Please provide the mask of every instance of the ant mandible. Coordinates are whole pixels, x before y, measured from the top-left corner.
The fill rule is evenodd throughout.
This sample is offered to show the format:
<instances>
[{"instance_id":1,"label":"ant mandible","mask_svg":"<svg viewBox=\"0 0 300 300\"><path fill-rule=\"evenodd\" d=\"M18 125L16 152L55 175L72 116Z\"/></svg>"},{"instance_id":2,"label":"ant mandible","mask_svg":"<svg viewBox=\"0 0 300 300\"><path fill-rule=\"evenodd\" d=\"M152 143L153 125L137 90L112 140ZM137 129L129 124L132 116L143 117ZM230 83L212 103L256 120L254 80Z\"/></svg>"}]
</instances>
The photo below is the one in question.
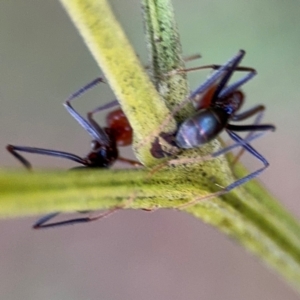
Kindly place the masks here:
<instances>
[{"instance_id":1,"label":"ant mandible","mask_svg":"<svg viewBox=\"0 0 300 300\"><path fill-rule=\"evenodd\" d=\"M6 149L29 170L32 168L30 162L22 156L19 152L31 153L59 157L71 160L80 164L88 168L110 168L116 160L121 161L133 165L141 165L139 162L121 157L118 151L118 146L126 146L132 144L132 129L127 118L120 108L112 111L107 115L106 119L107 127L101 128L93 118L94 114L100 111L111 108L119 104L116 100L95 109L87 114L87 119L85 119L72 107L71 102L99 83L104 82L102 78L97 78L73 94L64 102L64 106L74 119L92 136L91 149L87 156L83 158L71 153L62 151L39 148L23 146L7 145ZM94 221L103 217L117 210L118 206L98 215L72 219L64 221L44 224L60 213L57 212L46 215L37 221L32 227L35 229L45 228Z\"/></svg>"},{"instance_id":2,"label":"ant mandible","mask_svg":"<svg viewBox=\"0 0 300 300\"><path fill-rule=\"evenodd\" d=\"M269 165L268 161L251 146L249 144L250 141L262 135L262 133L254 135L253 132L258 131L275 131L275 126L268 124L259 124L265 107L261 104L241 113L238 113L244 101L244 94L238 89L244 84L255 76L257 72L252 68L238 66L245 54L245 50L240 50L236 55L223 65L211 65L190 69L180 70L184 72L197 69L211 68L215 69L211 76L194 91L190 95L190 96L175 108L172 114L173 115L185 104L187 100L191 99L196 110L195 114L188 118L179 125L177 130L174 135L160 133L161 137L174 146L180 149L186 149L200 147L216 138L224 129L235 143L235 144L207 156L199 158L199 162L214 158L231 150L235 147L240 146L262 162L264 166L242 178L237 180L220 191L192 201L179 207L182 208L195 204L199 201L224 194L239 186L257 176L266 169ZM157 158L166 156L159 144L159 140L157 138L152 145L152 154ZM235 82L227 86L230 79L235 71L246 71L250 73ZM231 121L242 121L251 117L257 115L256 121L252 124L248 125L235 125L228 123ZM198 159L175 159L168 162L169 165L180 164L184 162L194 162ZM242 132L244 131L250 132L244 139L234 132ZM158 166L159 169L165 164Z\"/></svg>"}]
</instances>

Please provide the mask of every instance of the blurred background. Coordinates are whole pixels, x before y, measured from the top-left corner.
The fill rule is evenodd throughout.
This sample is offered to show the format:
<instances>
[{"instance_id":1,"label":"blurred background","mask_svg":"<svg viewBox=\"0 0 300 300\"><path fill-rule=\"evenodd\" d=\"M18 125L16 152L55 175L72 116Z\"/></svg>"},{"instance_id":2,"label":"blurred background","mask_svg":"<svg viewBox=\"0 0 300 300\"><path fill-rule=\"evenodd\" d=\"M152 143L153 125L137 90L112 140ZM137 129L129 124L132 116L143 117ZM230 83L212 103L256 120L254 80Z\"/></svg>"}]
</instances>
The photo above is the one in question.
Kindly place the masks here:
<instances>
[{"instance_id":1,"label":"blurred background","mask_svg":"<svg viewBox=\"0 0 300 300\"><path fill-rule=\"evenodd\" d=\"M1 221L0 230L0 298L8 300L27 299L144 299L213 299L298 299L296 293L275 274L260 263L257 259L219 232L187 214L171 210L161 210L154 213L127 210L118 213L107 219L96 223L41 231L31 231L31 226L38 217ZM203 59L190 65L224 62L242 48L248 52L242 64L257 68L258 76L244 87L247 97L246 108L262 102L267 108L264 121L274 123L278 131L267 135L254 143L256 149L268 159L271 165L259 178L296 217L300 217L299 193L300 135L299 131L300 91L300 60L299 56L300 42L299 22L300 2L293 0L280 1L268 0L187 1L173 0L185 55L201 52ZM90 136L66 113L62 103L67 96L102 73L99 69L58 1L15 0L0 2L0 138L1 142L0 163L3 168L23 168L4 148L6 144L25 145L68 151L84 156L89 149ZM111 0L111 5L143 63L147 64L147 56L139 0ZM75 107L84 114L88 111L115 98L108 85L101 85L76 102ZM35 155L27 155L36 168L55 168L68 169L75 164L60 159ZM204 72L190 75L191 88L195 87L208 74ZM253 159L245 154L242 161L248 166L252 167ZM105 114L100 114L98 120L102 125ZM122 154L129 156L131 151L128 147Z\"/></svg>"}]
</instances>

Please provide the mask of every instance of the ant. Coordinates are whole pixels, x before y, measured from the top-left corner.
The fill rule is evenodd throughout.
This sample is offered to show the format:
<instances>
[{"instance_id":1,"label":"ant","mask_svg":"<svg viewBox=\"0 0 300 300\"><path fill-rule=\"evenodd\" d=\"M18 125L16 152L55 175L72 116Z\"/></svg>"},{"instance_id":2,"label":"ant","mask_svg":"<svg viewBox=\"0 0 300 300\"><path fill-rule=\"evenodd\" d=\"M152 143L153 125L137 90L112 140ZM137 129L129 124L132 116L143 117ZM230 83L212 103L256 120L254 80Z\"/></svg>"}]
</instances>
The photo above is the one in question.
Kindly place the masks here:
<instances>
[{"instance_id":1,"label":"ant","mask_svg":"<svg viewBox=\"0 0 300 300\"><path fill-rule=\"evenodd\" d=\"M136 166L141 164L136 161L121 157L118 151L118 146L126 146L132 144L132 129L126 116L120 108L114 110L109 113L106 118L107 127L101 128L93 118L94 114L100 111L111 108L119 104L116 100L97 108L92 111L87 113L87 119L85 119L72 107L71 102L96 85L100 83L104 83L103 79L99 77L88 84L73 94L64 102L64 106L74 119L92 136L91 149L89 153L83 158L71 153L55 150L23 146L6 145L6 148L13 156L23 164L26 169L31 170L32 167L29 161L22 156L19 152L31 153L59 157L74 161L88 168L109 168L118 160ZM46 215L37 221L32 227L36 229L94 221L104 217L117 210L120 207L116 207L94 217L90 216L82 218L77 218L64 221L44 224L60 213L57 212Z\"/></svg>"},{"instance_id":2,"label":"ant","mask_svg":"<svg viewBox=\"0 0 300 300\"><path fill-rule=\"evenodd\" d=\"M211 65L188 69L180 70L177 72L184 72L192 70L210 68L216 69L211 76L194 91L190 95L189 97L176 107L172 113L173 116L187 101L191 99L196 110L195 114L189 117L179 125L177 131L172 135L161 132L160 136L177 149L188 149L202 146L216 138L224 129L235 143L235 144L199 159L199 161L209 160L225 153L238 146L243 146L243 151L247 151L263 163L263 167L255 171L225 187L220 191L192 201L179 207L183 208L194 204L201 200L222 195L241 185L257 176L266 169L269 165L268 161L251 146L249 144L250 141L262 135L262 133L254 135L254 131L275 131L275 126L268 124L259 124L265 107L261 104L241 113L238 113L244 101L244 94L238 89L257 74L254 68L240 67L239 65L246 52L241 49L236 55L223 65ZM164 152L157 137L152 146L151 152L155 157L160 158L169 154ZM230 79L235 71L246 71L249 73L230 85L227 85ZM240 122L253 116L258 115L253 125L234 125L229 121ZM197 159L174 159L167 161L169 165L188 163L193 163ZM244 139L234 132L243 132L245 131L251 132ZM153 169L154 171L164 166L166 162ZM236 158L239 158L242 153L241 151Z\"/></svg>"}]
</instances>

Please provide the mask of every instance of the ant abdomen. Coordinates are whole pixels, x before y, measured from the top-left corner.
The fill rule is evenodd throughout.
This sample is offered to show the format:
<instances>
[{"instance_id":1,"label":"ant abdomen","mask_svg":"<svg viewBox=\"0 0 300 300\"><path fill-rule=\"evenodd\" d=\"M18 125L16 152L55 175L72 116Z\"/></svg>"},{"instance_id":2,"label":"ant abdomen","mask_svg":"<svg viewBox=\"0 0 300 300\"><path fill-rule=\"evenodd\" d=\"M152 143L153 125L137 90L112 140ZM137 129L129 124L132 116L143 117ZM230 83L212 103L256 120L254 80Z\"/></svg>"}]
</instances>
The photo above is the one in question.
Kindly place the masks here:
<instances>
[{"instance_id":1,"label":"ant abdomen","mask_svg":"<svg viewBox=\"0 0 300 300\"><path fill-rule=\"evenodd\" d=\"M180 126L175 138L175 141L178 147L186 149L190 148L199 147L203 145L216 138L225 127L228 121L229 115L223 110L219 108L200 109L196 114L184 121Z\"/></svg>"},{"instance_id":2,"label":"ant abdomen","mask_svg":"<svg viewBox=\"0 0 300 300\"><path fill-rule=\"evenodd\" d=\"M113 135L117 145L120 146L127 146L132 144L132 138L133 134L132 129L126 116L122 110L123 109L117 109L113 111L112 111L107 115L106 120L108 126L112 132Z\"/></svg>"}]
</instances>

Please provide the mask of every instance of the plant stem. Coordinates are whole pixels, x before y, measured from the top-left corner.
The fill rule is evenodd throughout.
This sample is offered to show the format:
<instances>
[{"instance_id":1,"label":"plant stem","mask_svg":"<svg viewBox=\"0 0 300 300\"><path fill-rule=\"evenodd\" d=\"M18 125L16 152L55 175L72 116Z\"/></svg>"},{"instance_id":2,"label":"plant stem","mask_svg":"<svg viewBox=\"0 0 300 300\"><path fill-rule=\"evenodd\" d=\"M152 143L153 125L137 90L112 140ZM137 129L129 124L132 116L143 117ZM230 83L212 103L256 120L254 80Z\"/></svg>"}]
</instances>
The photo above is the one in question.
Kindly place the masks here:
<instances>
[{"instance_id":1,"label":"plant stem","mask_svg":"<svg viewBox=\"0 0 300 300\"><path fill-rule=\"evenodd\" d=\"M67 212L102 209L123 205L127 208L176 208L183 203L208 195L219 189L215 183L225 187L234 180L229 161L223 157L219 157L207 162L171 166L152 173L146 168L135 170L88 170L68 172L36 172L32 173L4 171L0 172L0 217L22 216L57 211ZM149 151L157 130L168 117L164 131L171 132L177 128L168 108L178 105L181 95L187 92L184 75L176 77L179 83L177 88L172 79L164 78L166 72L181 65L179 40L170 0L143 0L148 40L151 45L153 78L160 91L169 83L172 87L163 96L167 104L162 100L149 80L105 0L61 0L64 6L105 74L133 127L136 141L135 147L137 155L147 167L159 163L151 155ZM208 199L186 209L187 212L213 225L238 241L246 248L257 255L298 288L300 284L300 227L297 221L277 203L275 199L256 181L252 181L221 197ZM211 153L220 147L219 141L206 145L204 150L195 149L183 152L177 158L200 158L202 153ZM237 177L244 177L246 170L238 164L234 168ZM186 108L178 118L183 118L190 108ZM162 28L167 28L165 37ZM163 50L167 49L165 56Z\"/></svg>"}]
</instances>

